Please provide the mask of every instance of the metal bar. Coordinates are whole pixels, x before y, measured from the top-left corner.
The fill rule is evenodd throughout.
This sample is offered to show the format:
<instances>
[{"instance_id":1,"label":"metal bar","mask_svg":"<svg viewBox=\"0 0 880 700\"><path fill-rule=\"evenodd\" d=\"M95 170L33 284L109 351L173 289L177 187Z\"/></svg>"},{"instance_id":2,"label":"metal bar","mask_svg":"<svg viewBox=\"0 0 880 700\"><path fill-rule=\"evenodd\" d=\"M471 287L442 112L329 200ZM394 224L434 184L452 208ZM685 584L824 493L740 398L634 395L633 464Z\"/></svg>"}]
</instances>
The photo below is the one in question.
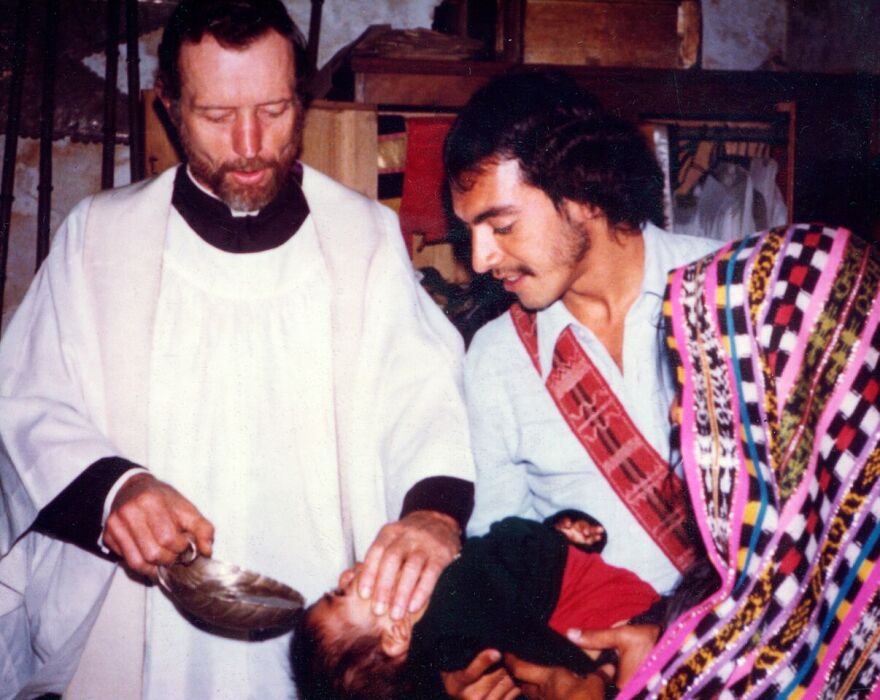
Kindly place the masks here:
<instances>
[{"instance_id":1,"label":"metal bar","mask_svg":"<svg viewBox=\"0 0 880 700\"><path fill-rule=\"evenodd\" d=\"M701 113L691 112L674 114L655 112L642 112L639 116L641 120L660 123L674 123L683 126L699 127L704 126L729 126L733 128L738 128L737 123L747 128L750 124L756 128L786 128L788 123L787 115L780 114L774 103L773 111L726 113ZM713 73L718 71L703 71Z\"/></svg>"},{"instance_id":2,"label":"metal bar","mask_svg":"<svg viewBox=\"0 0 880 700\"><path fill-rule=\"evenodd\" d=\"M777 110L781 113L786 114L788 118L788 130L787 139L785 191L786 203L788 211L787 224L791 224L798 219L795 215L795 199L794 195L797 146L797 104L794 100L777 104Z\"/></svg>"},{"instance_id":3,"label":"metal bar","mask_svg":"<svg viewBox=\"0 0 880 700\"><path fill-rule=\"evenodd\" d=\"M51 219L51 195L53 188L52 161L52 149L54 137L55 91L55 76L59 14L58 0L47 0L45 12L43 46L42 100L40 118L40 142L37 231L36 259L35 270L39 267L49 252Z\"/></svg>"},{"instance_id":4,"label":"metal bar","mask_svg":"<svg viewBox=\"0 0 880 700\"><path fill-rule=\"evenodd\" d=\"M670 195L674 198L676 191L679 186L680 169L681 169L678 128L675 124L666 124L667 132L669 169L670 191ZM671 220L668 225L673 226Z\"/></svg>"},{"instance_id":5,"label":"metal bar","mask_svg":"<svg viewBox=\"0 0 880 700\"><path fill-rule=\"evenodd\" d=\"M307 40L306 55L308 65L304 74L307 76L313 75L318 69L318 53L323 5L324 0L311 0L311 7L308 38Z\"/></svg>"},{"instance_id":6,"label":"metal bar","mask_svg":"<svg viewBox=\"0 0 880 700\"><path fill-rule=\"evenodd\" d=\"M105 56L106 54L102 159L101 185L102 189L111 189L114 185L115 153L117 123L117 114L116 109L119 48L120 0L108 0L107 7Z\"/></svg>"},{"instance_id":7,"label":"metal bar","mask_svg":"<svg viewBox=\"0 0 880 700\"><path fill-rule=\"evenodd\" d=\"M513 63L522 63L524 54L525 0L504 0L501 4L503 35L503 44L500 48L500 56L503 61Z\"/></svg>"},{"instance_id":8,"label":"metal bar","mask_svg":"<svg viewBox=\"0 0 880 700\"><path fill-rule=\"evenodd\" d=\"M15 168L21 109L28 35L27 30L30 0L19 0L16 10L16 18L12 72L10 84L4 153L2 179L0 186L0 313L3 308L11 217L13 199Z\"/></svg>"},{"instance_id":9,"label":"metal bar","mask_svg":"<svg viewBox=\"0 0 880 700\"><path fill-rule=\"evenodd\" d=\"M138 4L137 0L126 0L126 21L129 119L129 133L131 181L135 182L143 179L145 170L144 163L144 152L141 123L141 102L139 77Z\"/></svg>"},{"instance_id":10,"label":"metal bar","mask_svg":"<svg viewBox=\"0 0 880 700\"><path fill-rule=\"evenodd\" d=\"M784 145L788 143L787 134L781 133L778 129L770 128L765 129L759 128L713 127L701 127L679 126L677 130L677 141L738 141L766 143L776 145Z\"/></svg>"}]
</instances>

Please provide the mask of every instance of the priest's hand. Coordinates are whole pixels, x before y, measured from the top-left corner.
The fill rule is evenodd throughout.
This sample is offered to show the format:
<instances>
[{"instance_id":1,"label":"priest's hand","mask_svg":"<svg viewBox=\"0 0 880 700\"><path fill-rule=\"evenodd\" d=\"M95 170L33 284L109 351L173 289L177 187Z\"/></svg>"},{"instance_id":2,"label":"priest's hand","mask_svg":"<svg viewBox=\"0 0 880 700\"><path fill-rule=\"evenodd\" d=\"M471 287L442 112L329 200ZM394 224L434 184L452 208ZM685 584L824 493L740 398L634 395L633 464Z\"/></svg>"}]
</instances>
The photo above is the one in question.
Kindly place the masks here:
<instances>
[{"instance_id":1,"label":"priest's hand","mask_svg":"<svg viewBox=\"0 0 880 700\"><path fill-rule=\"evenodd\" d=\"M618 660L616 683L621 689L636 672L655 645L660 633L660 626L651 624L622 624L613 628L604 630L568 630L567 637L590 655L604 649L612 649L617 652Z\"/></svg>"},{"instance_id":2,"label":"priest's hand","mask_svg":"<svg viewBox=\"0 0 880 700\"><path fill-rule=\"evenodd\" d=\"M385 524L366 554L358 588L360 597L373 599L373 613L381 616L390 608L392 619L400 619L407 611L415 612L427 603L440 574L458 553L461 547L460 527L452 517L436 511L418 510L410 513L397 522Z\"/></svg>"},{"instance_id":3,"label":"priest's hand","mask_svg":"<svg viewBox=\"0 0 880 700\"><path fill-rule=\"evenodd\" d=\"M542 666L525 661L511 654L504 654L505 664L518 683L523 694L531 700L604 700L607 677L601 673L591 673L583 677L577 675L563 667L554 667Z\"/></svg>"},{"instance_id":4,"label":"priest's hand","mask_svg":"<svg viewBox=\"0 0 880 700\"><path fill-rule=\"evenodd\" d=\"M171 486L146 473L141 473L129 478L120 489L113 501L103 534L103 541L112 551L124 559L127 566L139 574L155 578L157 565L170 565L187 548L190 538L194 541L200 554L210 557L215 528L190 502Z\"/></svg>"},{"instance_id":5,"label":"priest's hand","mask_svg":"<svg viewBox=\"0 0 880 700\"><path fill-rule=\"evenodd\" d=\"M441 673L446 693L456 700L513 700L521 696L521 691L503 665L498 665L502 655L495 649L486 649L479 653L466 668L459 671Z\"/></svg>"}]
</instances>

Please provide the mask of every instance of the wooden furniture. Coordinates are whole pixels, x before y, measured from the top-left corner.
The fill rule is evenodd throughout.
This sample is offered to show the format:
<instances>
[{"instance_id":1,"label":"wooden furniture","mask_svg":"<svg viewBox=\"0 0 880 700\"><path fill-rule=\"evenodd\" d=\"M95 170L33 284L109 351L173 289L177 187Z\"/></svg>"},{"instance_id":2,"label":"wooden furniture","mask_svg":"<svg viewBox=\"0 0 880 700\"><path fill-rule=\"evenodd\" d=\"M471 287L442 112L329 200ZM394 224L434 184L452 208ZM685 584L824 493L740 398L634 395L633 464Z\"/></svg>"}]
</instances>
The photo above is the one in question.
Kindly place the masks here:
<instances>
[{"instance_id":1,"label":"wooden furniture","mask_svg":"<svg viewBox=\"0 0 880 700\"><path fill-rule=\"evenodd\" d=\"M684 65L679 59L681 38L678 32L680 0L526 0L522 14L522 60L526 63L548 63L572 65L613 66L633 66L673 68Z\"/></svg>"},{"instance_id":2,"label":"wooden furniture","mask_svg":"<svg viewBox=\"0 0 880 700\"><path fill-rule=\"evenodd\" d=\"M837 219L834 215L825 216L818 198L823 188L822 170L829 161L864 164L880 155L880 75L837 75L751 71L725 71L568 66L564 68L584 87L597 95L609 111L636 122L653 117L724 119L730 117L775 118L779 103L795 103L797 112L794 151L794 215L796 219ZM473 92L494 76L511 68L511 63L485 62L399 61L375 58L352 58L356 101L399 108L455 110L464 104ZM541 70L548 66L519 66L525 70Z\"/></svg>"},{"instance_id":3,"label":"wooden furniture","mask_svg":"<svg viewBox=\"0 0 880 700\"><path fill-rule=\"evenodd\" d=\"M375 109L368 105L322 101L315 101L306 112L301 157L302 161L357 191L371 198L376 198L378 177L377 115Z\"/></svg>"}]
</instances>

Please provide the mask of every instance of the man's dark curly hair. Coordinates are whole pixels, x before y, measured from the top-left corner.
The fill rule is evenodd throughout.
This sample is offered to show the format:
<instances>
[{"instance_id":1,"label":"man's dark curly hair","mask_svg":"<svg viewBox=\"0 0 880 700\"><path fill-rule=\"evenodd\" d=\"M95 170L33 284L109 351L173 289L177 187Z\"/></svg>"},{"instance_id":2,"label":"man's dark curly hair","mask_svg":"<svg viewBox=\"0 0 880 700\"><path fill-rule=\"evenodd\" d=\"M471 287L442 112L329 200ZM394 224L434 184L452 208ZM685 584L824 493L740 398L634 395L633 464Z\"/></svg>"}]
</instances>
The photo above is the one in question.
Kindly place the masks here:
<instances>
[{"instance_id":1,"label":"man's dark curly hair","mask_svg":"<svg viewBox=\"0 0 880 700\"><path fill-rule=\"evenodd\" d=\"M500 160L518 160L524 182L542 190L559 209L564 200L600 207L612 226L639 229L648 221L663 226L663 174L647 142L633 125L604 112L595 97L578 87L570 77L558 72L518 73L498 77L478 91L463 109L450 130L444 145L444 161L450 186L460 191L467 188L467 177Z\"/></svg>"},{"instance_id":2,"label":"man's dark curly hair","mask_svg":"<svg viewBox=\"0 0 880 700\"><path fill-rule=\"evenodd\" d=\"M360 634L357 630L336 639L328 639L321 628L311 619L308 609L298 620L291 643L291 664L295 683L301 700L401 700L417 698L405 660L391 658L383 651L379 634Z\"/></svg>"},{"instance_id":3,"label":"man's dark curly hair","mask_svg":"<svg viewBox=\"0 0 880 700\"><path fill-rule=\"evenodd\" d=\"M179 58L182 45L186 42L199 43L206 34L211 35L222 47L242 49L272 29L291 41L298 78L306 68L305 40L280 0L181 0L166 25L158 51L159 63L157 79L165 96L174 101L180 99L182 82L179 67Z\"/></svg>"}]
</instances>

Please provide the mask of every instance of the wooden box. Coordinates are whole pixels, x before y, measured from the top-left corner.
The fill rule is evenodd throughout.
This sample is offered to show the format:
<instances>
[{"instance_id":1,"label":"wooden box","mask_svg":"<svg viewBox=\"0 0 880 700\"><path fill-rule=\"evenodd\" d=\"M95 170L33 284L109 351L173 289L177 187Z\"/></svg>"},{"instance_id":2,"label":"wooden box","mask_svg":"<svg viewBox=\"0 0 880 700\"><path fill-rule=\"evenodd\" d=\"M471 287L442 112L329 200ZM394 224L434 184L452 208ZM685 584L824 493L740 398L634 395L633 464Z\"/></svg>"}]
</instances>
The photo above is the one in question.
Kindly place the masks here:
<instances>
[{"instance_id":1,"label":"wooden box","mask_svg":"<svg viewBox=\"0 0 880 700\"><path fill-rule=\"evenodd\" d=\"M525 63L666 68L689 67L696 63L699 43L699 4L694 0L525 0L518 13L521 17L521 27L516 28L521 34L522 59ZM507 32L511 29L508 19Z\"/></svg>"}]
</instances>

